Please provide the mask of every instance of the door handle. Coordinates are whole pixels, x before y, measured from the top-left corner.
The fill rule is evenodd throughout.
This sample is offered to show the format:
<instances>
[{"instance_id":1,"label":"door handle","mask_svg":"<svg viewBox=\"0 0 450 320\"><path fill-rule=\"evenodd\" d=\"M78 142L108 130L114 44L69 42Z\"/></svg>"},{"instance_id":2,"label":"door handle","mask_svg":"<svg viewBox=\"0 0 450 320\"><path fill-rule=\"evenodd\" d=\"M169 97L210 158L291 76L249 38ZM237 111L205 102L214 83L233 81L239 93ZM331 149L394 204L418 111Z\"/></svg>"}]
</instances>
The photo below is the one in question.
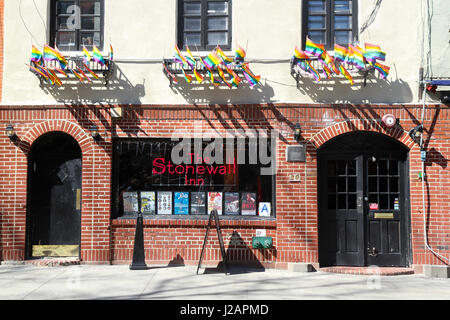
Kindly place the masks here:
<instances>
[{"instance_id":1,"label":"door handle","mask_svg":"<svg viewBox=\"0 0 450 320\"><path fill-rule=\"evenodd\" d=\"M370 247L367 248L368 255L372 257L376 257L378 254L378 253L375 247L374 246L371 250Z\"/></svg>"}]
</instances>

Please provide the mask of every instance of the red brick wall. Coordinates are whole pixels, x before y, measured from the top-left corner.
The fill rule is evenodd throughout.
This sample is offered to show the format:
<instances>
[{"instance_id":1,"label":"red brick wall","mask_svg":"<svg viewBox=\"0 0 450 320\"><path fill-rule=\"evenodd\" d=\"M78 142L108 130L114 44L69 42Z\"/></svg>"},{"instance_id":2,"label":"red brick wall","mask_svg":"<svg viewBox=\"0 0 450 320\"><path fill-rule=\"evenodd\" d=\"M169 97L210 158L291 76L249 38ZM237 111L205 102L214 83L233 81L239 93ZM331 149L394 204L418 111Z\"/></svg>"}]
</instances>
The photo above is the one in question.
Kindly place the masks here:
<instances>
[{"instance_id":1,"label":"red brick wall","mask_svg":"<svg viewBox=\"0 0 450 320\"><path fill-rule=\"evenodd\" d=\"M3 61L4 57L4 0L0 0L0 103L2 100L2 91L3 85L2 87L3 79L3 67L4 65Z\"/></svg>"},{"instance_id":2,"label":"red brick wall","mask_svg":"<svg viewBox=\"0 0 450 320\"><path fill-rule=\"evenodd\" d=\"M108 106L95 106L0 107L0 124L2 129L10 122L16 128L20 141L14 146L4 134L0 134L0 211L1 215L0 246L3 260L20 260L24 258L25 235L27 153L32 143L43 133L58 130L70 134L79 142L83 157L82 216L81 259L89 263L127 263L131 261L135 226L134 221L117 219L110 221L111 175L111 136L130 137L170 137L173 131L187 128L192 130L199 122L203 130L223 132L227 129L278 129L281 135L277 154L279 165L276 180L276 218L265 221L223 220L223 234L228 254L233 261L250 262L283 268L289 262L318 262L316 155L316 149L333 137L346 132L357 130L377 131L394 137L410 148L411 238L414 264L441 263L423 245L422 186L416 175L421 169L420 153L417 145L409 138L407 131L416 125L421 117L421 105L293 105L279 104L274 105L192 106L124 106L124 116L119 119L111 119ZM450 254L450 200L450 176L448 168L450 119L448 107L443 105L428 105L425 117L425 139L430 152L426 164L427 181L426 193L429 242L431 247L448 258ZM186 263L196 264L200 256L207 220L157 219L144 221L144 233L147 262L152 263L182 260ZM296 122L301 123L303 140L308 141L307 163L285 163L285 145L294 144L292 129ZM267 235L274 237L274 249L265 252L251 249L251 241L256 229L267 229ZM212 229L205 258L205 264L220 261L217 236ZM386 113L392 113L400 119L401 129L385 130L378 120ZM89 135L89 129L94 122L99 127L103 140L95 143ZM301 173L302 181L298 183L288 182L289 173Z\"/></svg>"}]
</instances>

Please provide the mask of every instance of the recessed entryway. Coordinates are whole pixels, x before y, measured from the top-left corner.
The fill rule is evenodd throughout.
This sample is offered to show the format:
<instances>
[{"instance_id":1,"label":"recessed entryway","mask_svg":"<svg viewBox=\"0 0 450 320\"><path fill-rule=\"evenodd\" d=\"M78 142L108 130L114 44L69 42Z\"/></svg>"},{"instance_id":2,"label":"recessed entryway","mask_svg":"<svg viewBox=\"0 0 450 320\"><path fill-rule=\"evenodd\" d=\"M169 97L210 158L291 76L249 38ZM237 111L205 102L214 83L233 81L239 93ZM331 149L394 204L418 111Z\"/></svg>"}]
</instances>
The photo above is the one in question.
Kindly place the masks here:
<instances>
[{"instance_id":1,"label":"recessed entryway","mask_svg":"<svg viewBox=\"0 0 450 320\"><path fill-rule=\"evenodd\" d=\"M321 267L330 266L407 266L409 262L409 220L408 149L400 143L390 137L377 133L360 131L341 135L325 143L318 151L318 188L319 210L319 262Z\"/></svg>"},{"instance_id":2,"label":"recessed entryway","mask_svg":"<svg viewBox=\"0 0 450 320\"><path fill-rule=\"evenodd\" d=\"M30 151L28 161L27 218L27 253L27 258L79 256L81 227L81 185L82 169L81 150L76 140L68 134L61 132L50 132L39 137L33 144Z\"/></svg>"}]
</instances>

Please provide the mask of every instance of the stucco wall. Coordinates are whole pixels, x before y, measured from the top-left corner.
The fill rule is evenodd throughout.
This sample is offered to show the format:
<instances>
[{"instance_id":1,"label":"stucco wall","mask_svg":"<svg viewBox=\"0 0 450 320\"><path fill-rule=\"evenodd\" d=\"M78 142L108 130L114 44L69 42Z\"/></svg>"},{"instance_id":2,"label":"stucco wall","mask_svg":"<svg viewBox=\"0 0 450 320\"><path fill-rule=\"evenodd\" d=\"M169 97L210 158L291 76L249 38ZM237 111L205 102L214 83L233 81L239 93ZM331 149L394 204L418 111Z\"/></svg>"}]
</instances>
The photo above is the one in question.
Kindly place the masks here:
<instances>
[{"instance_id":1,"label":"stucco wall","mask_svg":"<svg viewBox=\"0 0 450 320\"><path fill-rule=\"evenodd\" d=\"M43 91L36 76L31 73L25 65L28 61L32 44L41 49L49 37L49 0L5 0L5 28L4 79L2 104L53 104L62 102L75 103L137 103L154 104L221 103L247 103L274 102L305 103L314 102L325 103L338 102L361 103L418 103L418 76L421 59L422 25L423 8L420 0L410 0L407 7L403 1L382 1L379 7L375 7L376 1L359 1L359 27L368 26L359 35L360 43L369 42L379 44L387 54L385 64L391 67L387 81L373 76L368 77L367 86L363 88L361 77L353 87L341 76L319 84L309 82L298 88L289 71L289 60L296 45L301 46L301 0L285 0L281 3L267 0L234 0L232 6L232 49L238 44L246 48L248 59L284 59L284 62L262 61L250 63L251 69L262 77L261 83L252 89L247 86L232 89L186 84L182 78L179 85L170 89L169 82L162 72L160 59L172 57L176 40L176 1L158 0L147 1L135 0L117 1L105 0L104 44L106 56L110 42L114 48L117 69L109 88L78 84L74 86ZM154 59L154 62L134 63L132 59ZM437 52L438 48L433 49L436 56L449 51L447 46L442 53ZM440 1L439 6L449 6L444 4Z\"/></svg>"}]
</instances>

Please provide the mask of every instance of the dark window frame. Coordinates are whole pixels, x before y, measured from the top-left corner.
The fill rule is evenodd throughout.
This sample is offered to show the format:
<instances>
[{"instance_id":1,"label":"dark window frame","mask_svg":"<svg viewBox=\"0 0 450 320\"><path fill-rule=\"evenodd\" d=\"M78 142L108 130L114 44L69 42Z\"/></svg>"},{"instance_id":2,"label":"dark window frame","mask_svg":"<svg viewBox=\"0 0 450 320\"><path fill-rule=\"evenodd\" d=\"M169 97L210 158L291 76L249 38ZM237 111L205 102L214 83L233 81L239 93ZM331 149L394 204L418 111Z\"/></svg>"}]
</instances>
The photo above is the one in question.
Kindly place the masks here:
<instances>
[{"instance_id":1,"label":"dark window frame","mask_svg":"<svg viewBox=\"0 0 450 320\"><path fill-rule=\"evenodd\" d=\"M85 1L100 2L100 15L92 14L83 14L82 15L80 11L80 16L91 16L96 17L100 16L100 30L92 29L81 29L81 18L80 21L80 29L75 29L75 47L69 50L61 49L61 51L66 51L75 52L83 50L83 45L81 42L81 34L84 32L100 32L100 45L96 46L99 50L103 50L104 42L104 25L105 5L104 0L71 0L80 7L80 2ZM50 45L54 47L56 43L58 29L57 28L57 23L58 17L63 17L67 15L57 15L57 3L64 0L51 0L50 5L50 28L49 41ZM89 45L88 49L91 50Z\"/></svg>"},{"instance_id":2,"label":"dark window frame","mask_svg":"<svg viewBox=\"0 0 450 320\"><path fill-rule=\"evenodd\" d=\"M190 50L191 52L196 49L199 51L208 51L214 49L217 45L207 45L207 40L208 32L207 25L208 17L228 17L228 29L213 30L215 31L222 32L226 31L228 36L227 39L227 45L219 45L224 50L231 50L232 32L232 0L177 0L177 31L176 38L178 47L182 50L186 50L186 45L183 37L185 32L184 27L184 17L199 17L201 20L200 38L201 44L195 48L191 45ZM228 2L228 14L212 14L208 15L207 10L207 6L208 2ZM192 14L184 15L184 3L201 3L201 15ZM191 31L193 33L199 31Z\"/></svg>"},{"instance_id":3,"label":"dark window frame","mask_svg":"<svg viewBox=\"0 0 450 320\"><path fill-rule=\"evenodd\" d=\"M352 0L351 5L351 11L345 12L334 13L334 6L336 0L325 0L325 11L320 13L315 13L309 14L308 9L308 4L309 0L303 0L302 3L302 40L303 38L302 49L306 48L305 47L306 37L309 31L308 26L308 16L325 16L325 28L321 28L313 29L315 31L325 31L325 49L330 50L334 50L334 36L336 31L352 31L351 44L355 44L358 40L358 0ZM335 16L351 16L351 28L343 28L335 29L333 21ZM349 44L343 44L344 46Z\"/></svg>"}]
</instances>

